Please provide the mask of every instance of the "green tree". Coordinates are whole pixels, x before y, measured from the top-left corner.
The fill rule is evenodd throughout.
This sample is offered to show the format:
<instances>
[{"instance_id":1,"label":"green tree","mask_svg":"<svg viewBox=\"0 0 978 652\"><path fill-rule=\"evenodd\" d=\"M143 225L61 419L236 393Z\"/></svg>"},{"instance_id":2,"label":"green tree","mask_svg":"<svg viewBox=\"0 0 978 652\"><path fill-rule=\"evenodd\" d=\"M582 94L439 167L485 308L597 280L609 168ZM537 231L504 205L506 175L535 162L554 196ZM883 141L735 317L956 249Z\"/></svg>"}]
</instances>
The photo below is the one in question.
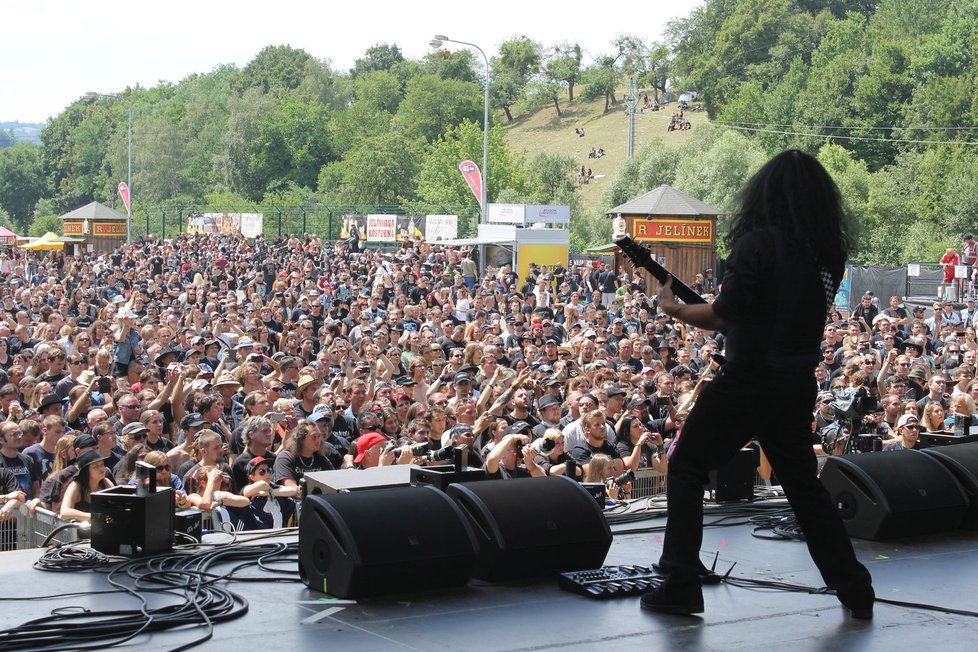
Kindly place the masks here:
<instances>
[{"instance_id":1,"label":"green tree","mask_svg":"<svg viewBox=\"0 0 978 652\"><path fill-rule=\"evenodd\" d=\"M544 69L549 80L566 85L569 103L574 101L574 89L580 77L582 69L582 51L580 45L575 43L564 43L553 47L545 59ZM559 107L555 101L559 114Z\"/></svg>"},{"instance_id":2,"label":"green tree","mask_svg":"<svg viewBox=\"0 0 978 652\"><path fill-rule=\"evenodd\" d=\"M577 204L577 193L574 180L577 164L573 158L544 152L539 154L534 158L529 167L530 175L529 183L534 192L534 203L549 204Z\"/></svg>"},{"instance_id":3,"label":"green tree","mask_svg":"<svg viewBox=\"0 0 978 652\"><path fill-rule=\"evenodd\" d=\"M367 49L363 57L356 59L354 67L351 71L351 76L357 78L374 71L388 71L397 64L405 60L399 47L395 44L379 43Z\"/></svg>"},{"instance_id":4,"label":"green tree","mask_svg":"<svg viewBox=\"0 0 978 652\"><path fill-rule=\"evenodd\" d=\"M366 73L355 80L355 90L357 102L367 104L394 115L403 97L403 90L400 82L396 76L388 71L379 70Z\"/></svg>"},{"instance_id":5,"label":"green tree","mask_svg":"<svg viewBox=\"0 0 978 652\"><path fill-rule=\"evenodd\" d=\"M584 88L584 96L586 100L592 100L603 96L605 100L605 112L618 103L615 94L620 82L620 72L616 67L616 57L608 55L603 55L596 58L594 64L585 69L582 75L582 84Z\"/></svg>"},{"instance_id":6,"label":"green tree","mask_svg":"<svg viewBox=\"0 0 978 652\"><path fill-rule=\"evenodd\" d=\"M357 147L349 151L341 161L331 163L325 166L320 173L317 186L320 193L338 193L345 203L367 205L397 205L400 201L413 199L415 194L415 177L419 168L420 148L418 142L396 129L381 135L368 137Z\"/></svg>"},{"instance_id":7,"label":"green tree","mask_svg":"<svg viewBox=\"0 0 978 652\"><path fill-rule=\"evenodd\" d=\"M239 98L234 96L229 102L229 114L221 150L215 158L215 173L220 181L221 189L255 200L260 199L264 192L263 179L256 168L251 165L251 145L258 139L261 128L260 124L265 115L274 110L272 98L253 88L247 91Z\"/></svg>"},{"instance_id":8,"label":"green tree","mask_svg":"<svg viewBox=\"0 0 978 652\"><path fill-rule=\"evenodd\" d=\"M459 164L466 159L482 163L483 132L480 124L467 120L449 130L430 146L423 157L417 179L417 193L419 201L427 204L447 207L478 206L478 201L471 192L458 168ZM528 169L522 159L508 148L501 129L494 126L489 131L488 163L486 193L489 202L495 202L503 191L515 193L522 197L532 193Z\"/></svg>"},{"instance_id":9,"label":"green tree","mask_svg":"<svg viewBox=\"0 0 978 652\"><path fill-rule=\"evenodd\" d=\"M477 62L475 55L472 50L466 49L453 50L441 49L426 55L425 60L431 72L443 79L453 79L475 83L482 85L484 81L484 69L482 64Z\"/></svg>"},{"instance_id":10,"label":"green tree","mask_svg":"<svg viewBox=\"0 0 978 652\"><path fill-rule=\"evenodd\" d=\"M296 90L306 77L306 65L311 61L315 62L314 58L303 50L282 45L280 46L268 46L263 49L246 65L237 81L237 89L240 94L250 88L259 88L264 94L274 90Z\"/></svg>"},{"instance_id":11,"label":"green tree","mask_svg":"<svg viewBox=\"0 0 978 652\"><path fill-rule=\"evenodd\" d=\"M408 137L422 139L430 143L439 136L466 119L476 121L481 119L483 112L483 100L481 90L476 84L450 79L442 79L433 74L410 80L406 93L394 121L403 128Z\"/></svg>"},{"instance_id":12,"label":"green tree","mask_svg":"<svg viewBox=\"0 0 978 652\"><path fill-rule=\"evenodd\" d=\"M256 138L250 144L252 172L261 180L261 184L266 190L274 190L285 187L291 182L300 187L315 188L320 168L333 158L327 130L328 114L324 107L317 103L306 102L295 96L285 96L275 101L270 111L258 120Z\"/></svg>"},{"instance_id":13,"label":"green tree","mask_svg":"<svg viewBox=\"0 0 978 652\"><path fill-rule=\"evenodd\" d=\"M31 144L23 143L0 150L0 206L17 226L18 231L27 228L30 222L32 209L38 200L49 193L47 182L44 172L40 148Z\"/></svg>"},{"instance_id":14,"label":"green tree","mask_svg":"<svg viewBox=\"0 0 978 652\"><path fill-rule=\"evenodd\" d=\"M346 110L334 112L331 116L327 126L331 145L337 156L341 158L349 151L357 146L361 142L372 136L378 136L389 131L393 122L393 115L367 102L356 101Z\"/></svg>"},{"instance_id":15,"label":"green tree","mask_svg":"<svg viewBox=\"0 0 978 652\"><path fill-rule=\"evenodd\" d=\"M504 110L508 121L513 120L512 109L513 105L525 96L526 87L532 76L539 72L541 63L541 47L526 36L521 35L505 41L500 45L499 54L490 61L492 76L490 87L490 93L493 105Z\"/></svg>"},{"instance_id":16,"label":"green tree","mask_svg":"<svg viewBox=\"0 0 978 652\"><path fill-rule=\"evenodd\" d=\"M38 215L32 221L28 229L28 235L32 237L40 237L49 232L53 232L57 235L63 235L63 221L56 215Z\"/></svg>"}]
</instances>

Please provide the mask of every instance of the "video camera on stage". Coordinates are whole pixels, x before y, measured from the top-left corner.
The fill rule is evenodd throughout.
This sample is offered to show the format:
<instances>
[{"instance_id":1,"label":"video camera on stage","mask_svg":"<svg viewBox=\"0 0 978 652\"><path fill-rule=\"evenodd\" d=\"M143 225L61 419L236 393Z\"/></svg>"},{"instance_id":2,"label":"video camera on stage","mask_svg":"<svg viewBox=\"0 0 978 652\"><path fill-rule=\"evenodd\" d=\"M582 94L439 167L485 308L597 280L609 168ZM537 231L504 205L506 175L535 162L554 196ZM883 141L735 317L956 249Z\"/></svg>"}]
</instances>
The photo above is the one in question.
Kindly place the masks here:
<instances>
[{"instance_id":1,"label":"video camera on stage","mask_svg":"<svg viewBox=\"0 0 978 652\"><path fill-rule=\"evenodd\" d=\"M843 454L875 452L882 450L883 435L878 432L879 423L867 417L882 412L883 408L879 400L872 396L865 387L840 389L833 391L835 398L829 405L834 414L834 421L823 427L819 432L823 449L828 455L833 455L840 439L847 438Z\"/></svg>"}]
</instances>

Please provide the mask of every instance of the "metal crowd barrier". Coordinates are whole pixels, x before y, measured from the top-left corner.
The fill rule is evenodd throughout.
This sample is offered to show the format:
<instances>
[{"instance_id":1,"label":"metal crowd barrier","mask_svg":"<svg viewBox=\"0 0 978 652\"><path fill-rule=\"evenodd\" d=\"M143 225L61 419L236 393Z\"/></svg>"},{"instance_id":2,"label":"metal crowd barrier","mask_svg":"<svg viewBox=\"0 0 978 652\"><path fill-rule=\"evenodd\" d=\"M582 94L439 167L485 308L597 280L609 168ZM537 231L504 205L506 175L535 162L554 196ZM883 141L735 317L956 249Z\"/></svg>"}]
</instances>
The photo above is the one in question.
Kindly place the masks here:
<instances>
[{"instance_id":1,"label":"metal crowd barrier","mask_svg":"<svg viewBox=\"0 0 978 652\"><path fill-rule=\"evenodd\" d=\"M666 490L666 475L651 468L640 468L635 473L635 478L632 482L632 486L631 497L632 499L664 494Z\"/></svg>"},{"instance_id":2,"label":"metal crowd barrier","mask_svg":"<svg viewBox=\"0 0 978 652\"><path fill-rule=\"evenodd\" d=\"M62 519L55 512L39 507L32 513L24 506L14 512L15 518L0 525L0 547L3 551L37 548L41 547L47 538L54 530L69 522ZM72 543L79 540L79 530L75 528L66 528L52 537L51 544L63 544Z\"/></svg>"}]
</instances>

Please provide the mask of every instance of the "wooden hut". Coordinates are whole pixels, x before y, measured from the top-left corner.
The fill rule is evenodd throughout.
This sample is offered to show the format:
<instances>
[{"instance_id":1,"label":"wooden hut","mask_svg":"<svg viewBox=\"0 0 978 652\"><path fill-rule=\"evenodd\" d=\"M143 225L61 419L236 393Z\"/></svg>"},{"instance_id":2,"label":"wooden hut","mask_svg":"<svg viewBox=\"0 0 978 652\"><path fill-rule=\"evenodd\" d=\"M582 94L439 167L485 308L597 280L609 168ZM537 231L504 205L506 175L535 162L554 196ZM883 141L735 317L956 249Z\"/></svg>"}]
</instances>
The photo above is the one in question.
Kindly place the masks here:
<instances>
[{"instance_id":1,"label":"wooden hut","mask_svg":"<svg viewBox=\"0 0 978 652\"><path fill-rule=\"evenodd\" d=\"M127 215L120 213L98 202L93 202L60 216L63 223L63 232L65 236L74 236L84 238L84 243L78 245L88 251L90 246L92 251L105 253L110 252L120 245L126 243L127 235Z\"/></svg>"},{"instance_id":2,"label":"wooden hut","mask_svg":"<svg viewBox=\"0 0 978 652\"><path fill-rule=\"evenodd\" d=\"M647 193L605 212L613 218L621 217L625 220L627 233L635 240L648 246L655 257L677 277L691 285L696 275L709 268L716 269L716 229L719 210L695 198L685 194L667 185L662 185ZM616 247L615 254L615 271L634 274L631 263Z\"/></svg>"}]
</instances>

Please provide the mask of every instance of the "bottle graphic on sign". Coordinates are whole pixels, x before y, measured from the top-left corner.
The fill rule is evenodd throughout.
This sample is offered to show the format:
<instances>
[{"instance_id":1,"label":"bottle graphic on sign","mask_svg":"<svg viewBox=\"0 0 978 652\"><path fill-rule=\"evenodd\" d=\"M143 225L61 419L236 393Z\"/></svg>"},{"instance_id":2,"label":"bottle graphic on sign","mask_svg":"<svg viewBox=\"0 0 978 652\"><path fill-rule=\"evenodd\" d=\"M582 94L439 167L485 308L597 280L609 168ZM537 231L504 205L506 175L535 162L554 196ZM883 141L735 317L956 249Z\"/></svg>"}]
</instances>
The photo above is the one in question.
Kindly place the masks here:
<instances>
[{"instance_id":1,"label":"bottle graphic on sign","mask_svg":"<svg viewBox=\"0 0 978 652\"><path fill-rule=\"evenodd\" d=\"M612 239L617 240L626 237L627 233L626 231L627 227L625 219L619 215L613 219L612 223L613 235Z\"/></svg>"}]
</instances>

